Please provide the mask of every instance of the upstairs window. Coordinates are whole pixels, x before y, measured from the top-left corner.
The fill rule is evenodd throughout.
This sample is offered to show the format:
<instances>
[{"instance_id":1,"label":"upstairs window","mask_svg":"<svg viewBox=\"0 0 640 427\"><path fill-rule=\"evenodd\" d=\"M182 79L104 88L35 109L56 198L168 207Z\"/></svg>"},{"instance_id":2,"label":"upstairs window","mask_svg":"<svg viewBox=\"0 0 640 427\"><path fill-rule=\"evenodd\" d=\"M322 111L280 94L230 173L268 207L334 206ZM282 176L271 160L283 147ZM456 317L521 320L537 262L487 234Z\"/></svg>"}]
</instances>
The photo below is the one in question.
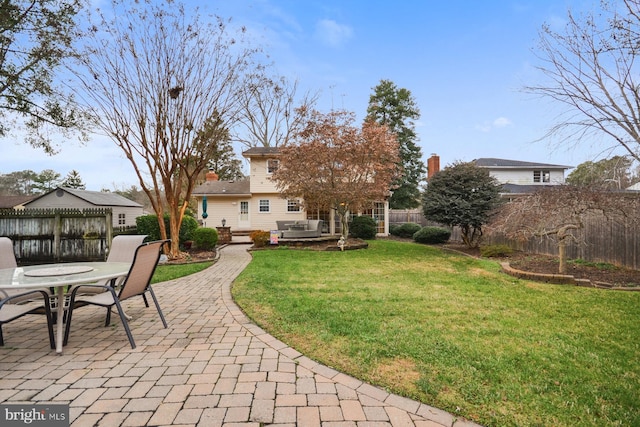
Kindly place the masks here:
<instances>
[{"instance_id":1,"label":"upstairs window","mask_svg":"<svg viewBox=\"0 0 640 427\"><path fill-rule=\"evenodd\" d=\"M298 200L293 200L289 199L288 201L287 199L287 212L300 212L300 205Z\"/></svg>"},{"instance_id":2,"label":"upstairs window","mask_svg":"<svg viewBox=\"0 0 640 427\"><path fill-rule=\"evenodd\" d=\"M550 171L546 170L534 170L533 173L533 182L536 183L550 183Z\"/></svg>"},{"instance_id":3,"label":"upstairs window","mask_svg":"<svg viewBox=\"0 0 640 427\"><path fill-rule=\"evenodd\" d=\"M122 213L119 213L118 216L118 225L126 225L126 214Z\"/></svg>"},{"instance_id":4,"label":"upstairs window","mask_svg":"<svg viewBox=\"0 0 640 427\"><path fill-rule=\"evenodd\" d=\"M270 201L267 199L260 199L259 202L259 212L264 213L269 213L270 211Z\"/></svg>"},{"instance_id":5,"label":"upstairs window","mask_svg":"<svg viewBox=\"0 0 640 427\"><path fill-rule=\"evenodd\" d=\"M279 160L275 159L268 159L267 162L267 174L272 174L276 171L277 171L279 164Z\"/></svg>"}]
</instances>

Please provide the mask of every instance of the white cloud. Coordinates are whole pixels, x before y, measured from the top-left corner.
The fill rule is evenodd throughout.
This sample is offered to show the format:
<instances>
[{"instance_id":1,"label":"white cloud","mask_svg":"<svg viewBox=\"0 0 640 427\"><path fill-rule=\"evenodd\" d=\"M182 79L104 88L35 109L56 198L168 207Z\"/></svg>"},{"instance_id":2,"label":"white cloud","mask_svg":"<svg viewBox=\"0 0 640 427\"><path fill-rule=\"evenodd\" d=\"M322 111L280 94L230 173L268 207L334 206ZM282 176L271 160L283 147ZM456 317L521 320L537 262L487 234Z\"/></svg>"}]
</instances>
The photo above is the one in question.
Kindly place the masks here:
<instances>
[{"instance_id":1,"label":"white cloud","mask_svg":"<svg viewBox=\"0 0 640 427\"><path fill-rule=\"evenodd\" d=\"M322 19L316 25L315 38L324 44L333 47L340 46L353 36L353 32L352 28L346 25L338 24L335 20Z\"/></svg>"},{"instance_id":2,"label":"white cloud","mask_svg":"<svg viewBox=\"0 0 640 427\"><path fill-rule=\"evenodd\" d=\"M475 130L476 129L482 132L490 132L492 128L490 124L486 122L485 123L478 125L475 126Z\"/></svg>"},{"instance_id":3,"label":"white cloud","mask_svg":"<svg viewBox=\"0 0 640 427\"><path fill-rule=\"evenodd\" d=\"M495 129L505 128L506 127L512 125L512 121L505 117L500 117L490 122L485 122L481 124L475 125L475 129L485 133L489 132Z\"/></svg>"},{"instance_id":4,"label":"white cloud","mask_svg":"<svg viewBox=\"0 0 640 427\"><path fill-rule=\"evenodd\" d=\"M496 128L502 128L511 125L512 123L508 118L502 117L500 117L495 120L494 119L493 126Z\"/></svg>"}]
</instances>

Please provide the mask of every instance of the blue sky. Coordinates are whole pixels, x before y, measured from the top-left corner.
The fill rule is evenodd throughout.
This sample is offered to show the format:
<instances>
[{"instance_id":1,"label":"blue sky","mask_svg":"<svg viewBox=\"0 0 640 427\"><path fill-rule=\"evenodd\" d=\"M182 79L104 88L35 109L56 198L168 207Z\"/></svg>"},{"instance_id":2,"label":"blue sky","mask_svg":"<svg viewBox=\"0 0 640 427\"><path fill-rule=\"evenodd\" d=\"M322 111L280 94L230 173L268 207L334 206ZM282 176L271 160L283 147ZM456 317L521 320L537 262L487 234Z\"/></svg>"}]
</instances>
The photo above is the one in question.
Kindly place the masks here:
<instances>
[{"instance_id":1,"label":"blue sky","mask_svg":"<svg viewBox=\"0 0 640 427\"><path fill-rule=\"evenodd\" d=\"M421 112L416 128L425 161L433 152L439 155L442 168L457 160L467 161L482 157L492 157L576 166L586 160L598 160L603 155L598 148L585 144L573 149L558 145L556 140L537 141L554 122L559 107L546 100L537 99L522 92L522 86L540 82L541 77L534 67L540 62L535 55L538 32L544 23L561 27L568 10L589 10L598 5L598 0L511 0L463 1L409 0L386 1L364 0L235 0L212 2L200 8L204 11L231 18L234 25L244 25L270 55L279 73L300 82L300 88L321 94L317 107L321 110L347 109L364 118L370 94L382 78L411 91ZM78 170L89 190L121 188L138 183L132 168L112 142L96 137L84 148L72 141L65 143L60 154L48 157L26 146L6 140L2 142L4 154L0 160L0 173L29 169L39 172L44 169L54 169L64 176L72 169Z\"/></svg>"}]
</instances>

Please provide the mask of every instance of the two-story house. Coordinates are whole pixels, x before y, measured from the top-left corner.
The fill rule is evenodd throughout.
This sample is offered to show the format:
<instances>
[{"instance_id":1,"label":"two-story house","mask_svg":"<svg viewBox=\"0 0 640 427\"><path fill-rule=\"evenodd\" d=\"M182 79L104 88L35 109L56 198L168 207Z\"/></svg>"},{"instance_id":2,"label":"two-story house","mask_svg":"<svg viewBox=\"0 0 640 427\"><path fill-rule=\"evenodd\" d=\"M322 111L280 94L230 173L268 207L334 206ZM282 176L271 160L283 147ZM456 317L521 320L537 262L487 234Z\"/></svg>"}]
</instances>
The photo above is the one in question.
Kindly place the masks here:
<instances>
[{"instance_id":1,"label":"two-story house","mask_svg":"<svg viewBox=\"0 0 640 427\"><path fill-rule=\"evenodd\" d=\"M211 172L207 174L206 181L195 188L193 194L198 206L198 218L205 227L218 227L224 224L234 232L257 230L274 230L278 220L322 219L324 223L323 233L339 234L340 226L339 219L334 211L306 211L300 205L299 200L287 200L282 198L271 178L279 164L279 153L277 147L252 147L241 154L249 160L250 175L248 179L236 181L228 181L218 180L218 176ZM388 235L388 201L374 203L370 209L359 214L372 216L378 222L378 235Z\"/></svg>"},{"instance_id":2,"label":"two-story house","mask_svg":"<svg viewBox=\"0 0 640 427\"><path fill-rule=\"evenodd\" d=\"M565 171L572 168L571 166L541 163L493 158L480 158L473 161L477 166L485 168L489 170L491 176L497 179L503 186L505 193L518 194L530 193L540 188L540 186L559 185L565 183Z\"/></svg>"}]
</instances>

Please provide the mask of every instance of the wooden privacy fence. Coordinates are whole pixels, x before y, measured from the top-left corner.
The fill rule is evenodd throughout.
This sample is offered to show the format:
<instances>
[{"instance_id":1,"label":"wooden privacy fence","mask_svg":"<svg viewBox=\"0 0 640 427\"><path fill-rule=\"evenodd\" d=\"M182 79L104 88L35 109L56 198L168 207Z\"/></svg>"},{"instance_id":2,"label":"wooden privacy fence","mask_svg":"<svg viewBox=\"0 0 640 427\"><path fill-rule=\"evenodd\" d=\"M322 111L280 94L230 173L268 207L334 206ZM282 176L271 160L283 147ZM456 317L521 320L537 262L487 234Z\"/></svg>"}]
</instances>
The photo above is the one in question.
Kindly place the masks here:
<instances>
[{"instance_id":1,"label":"wooden privacy fence","mask_svg":"<svg viewBox=\"0 0 640 427\"><path fill-rule=\"evenodd\" d=\"M623 223L608 219L603 216L593 216L584 220L584 228L575 232L577 243L567 244L566 252L568 259L580 259L591 262L603 262L634 269L640 269L640 225L635 217ZM558 255L557 241L552 238L531 238L525 241L518 241L510 239L498 233L487 234L483 236L482 245L497 244L504 244L521 251L538 254ZM426 226L435 224L425 219L419 209L405 211L397 210L390 211L390 224L399 224L407 222L411 222ZM451 237L451 241L462 241L459 228L453 228Z\"/></svg>"},{"instance_id":2,"label":"wooden privacy fence","mask_svg":"<svg viewBox=\"0 0 640 427\"><path fill-rule=\"evenodd\" d=\"M55 209L0 209L0 236L9 237L13 242L15 255L20 265L39 263L48 263L82 261L103 261L113 235L112 212L111 208L69 209L57 208Z\"/></svg>"},{"instance_id":3,"label":"wooden privacy fence","mask_svg":"<svg viewBox=\"0 0 640 427\"><path fill-rule=\"evenodd\" d=\"M579 259L591 262L602 262L635 269L640 269L640 225L635 220L631 219L624 222L620 222L608 219L602 216L593 216L582 220L584 228L574 231L575 241L566 245L567 259ZM509 239L498 233L491 233L483 237L483 244L505 244L517 250L540 254L558 255L558 247L556 238L546 238L534 237L524 241L517 241Z\"/></svg>"},{"instance_id":4,"label":"wooden privacy fence","mask_svg":"<svg viewBox=\"0 0 640 427\"><path fill-rule=\"evenodd\" d=\"M410 209L406 210L392 209L389 212L389 223L394 224L415 223L425 226L429 223L424 217L421 209Z\"/></svg>"}]
</instances>

